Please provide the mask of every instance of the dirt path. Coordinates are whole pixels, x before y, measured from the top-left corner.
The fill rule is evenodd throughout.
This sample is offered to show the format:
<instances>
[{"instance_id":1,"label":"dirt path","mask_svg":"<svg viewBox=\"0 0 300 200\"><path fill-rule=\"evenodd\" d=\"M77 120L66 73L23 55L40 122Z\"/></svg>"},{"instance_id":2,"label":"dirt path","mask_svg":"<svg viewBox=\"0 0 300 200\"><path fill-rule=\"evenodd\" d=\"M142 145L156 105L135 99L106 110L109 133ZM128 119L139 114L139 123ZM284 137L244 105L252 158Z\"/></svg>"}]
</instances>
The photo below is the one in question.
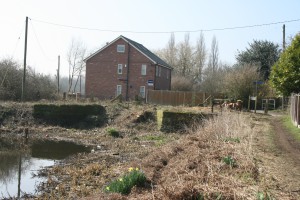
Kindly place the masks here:
<instances>
[{"instance_id":1,"label":"dirt path","mask_svg":"<svg viewBox=\"0 0 300 200\"><path fill-rule=\"evenodd\" d=\"M269 133L261 135L259 138L259 152L258 154L260 162L262 179L262 184L264 184L272 194L275 194L276 199L300 199L300 143L296 141L293 137L283 125L280 116L270 116L270 129Z\"/></svg>"},{"instance_id":2,"label":"dirt path","mask_svg":"<svg viewBox=\"0 0 300 200\"><path fill-rule=\"evenodd\" d=\"M273 117L273 121L272 119L271 124L273 126L275 135L275 143L277 147L281 150L283 155L285 155L293 161L296 166L300 167L300 143L294 140L293 136L291 135L285 127L283 127L282 123L279 117Z\"/></svg>"}]
</instances>

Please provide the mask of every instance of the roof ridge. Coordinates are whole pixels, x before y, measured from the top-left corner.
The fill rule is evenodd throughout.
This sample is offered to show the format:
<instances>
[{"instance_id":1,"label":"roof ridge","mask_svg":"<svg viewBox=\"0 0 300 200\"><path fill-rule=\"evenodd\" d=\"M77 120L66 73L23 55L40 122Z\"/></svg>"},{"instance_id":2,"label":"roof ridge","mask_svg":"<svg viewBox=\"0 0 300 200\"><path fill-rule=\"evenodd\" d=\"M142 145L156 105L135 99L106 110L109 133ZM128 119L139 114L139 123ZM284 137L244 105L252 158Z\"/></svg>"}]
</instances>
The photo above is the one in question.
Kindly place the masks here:
<instances>
[{"instance_id":1,"label":"roof ridge","mask_svg":"<svg viewBox=\"0 0 300 200\"><path fill-rule=\"evenodd\" d=\"M158 64L162 65L169 68L173 68L158 56L155 54L142 44L135 41L122 35L120 37L124 38L126 40L134 46L140 51L143 53Z\"/></svg>"}]
</instances>

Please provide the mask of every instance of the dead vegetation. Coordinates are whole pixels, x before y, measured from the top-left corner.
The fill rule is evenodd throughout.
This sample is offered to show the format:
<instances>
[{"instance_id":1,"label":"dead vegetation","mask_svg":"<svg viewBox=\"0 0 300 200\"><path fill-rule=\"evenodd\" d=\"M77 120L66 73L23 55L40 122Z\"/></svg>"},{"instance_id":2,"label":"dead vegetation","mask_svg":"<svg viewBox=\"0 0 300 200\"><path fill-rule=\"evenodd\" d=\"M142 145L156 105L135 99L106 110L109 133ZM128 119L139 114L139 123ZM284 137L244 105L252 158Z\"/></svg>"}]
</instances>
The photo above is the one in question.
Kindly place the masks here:
<instances>
[{"instance_id":1,"label":"dead vegetation","mask_svg":"<svg viewBox=\"0 0 300 200\"><path fill-rule=\"evenodd\" d=\"M139 105L114 103L105 105L109 116L109 120L106 126L89 130L80 130L45 126L41 124L32 126L31 131L38 137L49 138L55 140L69 140L92 146L92 152L87 154L80 154L62 161L57 165L40 173L49 179L39 187L41 194L37 199L170 199L259 199L258 196L262 194L277 198L288 199L298 199L289 193L276 190L276 182L273 178L269 168L265 167L267 163L262 161L263 157L261 152L265 153L264 145L271 142L267 135L271 131L268 124L269 116L255 116L246 113L228 112L221 113L199 125L195 124L183 133L170 133L166 134L159 131L153 118L144 116L144 112L155 111L156 107L149 105ZM147 178L147 184L142 188L133 188L130 194L126 195L105 192L105 187L112 181L121 177L127 172L129 167L137 167L143 171ZM109 127L119 132L120 137L113 137L108 132ZM194 110L199 110L195 108L188 108ZM274 148L267 145L267 148Z\"/></svg>"}]
</instances>

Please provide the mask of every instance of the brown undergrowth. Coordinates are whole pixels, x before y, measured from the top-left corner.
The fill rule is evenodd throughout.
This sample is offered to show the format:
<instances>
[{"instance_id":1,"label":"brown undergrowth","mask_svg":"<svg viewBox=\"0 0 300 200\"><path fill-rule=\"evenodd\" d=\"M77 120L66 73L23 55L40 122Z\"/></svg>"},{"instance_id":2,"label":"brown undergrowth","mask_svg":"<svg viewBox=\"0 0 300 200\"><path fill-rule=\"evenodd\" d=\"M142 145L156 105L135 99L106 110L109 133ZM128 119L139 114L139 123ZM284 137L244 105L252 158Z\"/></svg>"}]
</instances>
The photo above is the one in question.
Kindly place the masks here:
<instances>
[{"instance_id":1,"label":"brown undergrowth","mask_svg":"<svg viewBox=\"0 0 300 200\"><path fill-rule=\"evenodd\" d=\"M39 137L46 137L50 139L69 140L93 146L95 151L88 154L83 154L67 159L50 169L46 169L41 175L46 175L49 180L40 186L42 193L37 199L77 199L81 198L92 199L257 199L257 195L260 191L264 192L267 187L265 182L260 180L261 175L257 163L256 154L253 145L255 139L261 131L261 124L257 125L248 113L228 112L223 112L208 120L187 129L185 133L170 133L166 134L159 131L155 122L150 120L140 123L135 122L143 115L144 111L154 111L158 108L148 105L117 104L119 103L106 106L109 116L109 121L106 126L89 130L81 130L35 125L30 129ZM119 178L127 172L129 167L137 167L143 171L148 179L144 188L133 188L130 194L126 195L106 193L104 189L110 182ZM107 133L111 127L119 132L119 137L113 137Z\"/></svg>"},{"instance_id":2,"label":"brown undergrowth","mask_svg":"<svg viewBox=\"0 0 300 200\"><path fill-rule=\"evenodd\" d=\"M182 135L180 139L167 144L156 150L144 158L132 162L128 165L125 165L125 168L129 166L137 166L144 171L149 181L148 187L144 188L137 188L131 192L128 196L124 196L117 194L110 194L108 195L104 193L93 196L87 199L190 199L255 199L258 191L257 184L259 173L254 161L254 153L252 148L253 128L251 120L248 115L226 112L188 130L186 135ZM225 162L225 158L230 158L235 164L229 164ZM120 166L121 171L124 170L124 166Z\"/></svg>"},{"instance_id":3,"label":"brown undergrowth","mask_svg":"<svg viewBox=\"0 0 300 200\"><path fill-rule=\"evenodd\" d=\"M256 166L253 161L252 140L252 131L249 119L242 114L232 113L225 113L207 121L201 126L196 127L191 130L188 135L173 143L166 146L144 160L142 166L154 186L154 188L148 198L152 196L156 199L199 199L203 198L208 199L233 199L250 198L255 194L255 188L248 185L256 181L258 175ZM229 156L235 161L235 165L229 165L224 162L224 158Z\"/></svg>"}]
</instances>

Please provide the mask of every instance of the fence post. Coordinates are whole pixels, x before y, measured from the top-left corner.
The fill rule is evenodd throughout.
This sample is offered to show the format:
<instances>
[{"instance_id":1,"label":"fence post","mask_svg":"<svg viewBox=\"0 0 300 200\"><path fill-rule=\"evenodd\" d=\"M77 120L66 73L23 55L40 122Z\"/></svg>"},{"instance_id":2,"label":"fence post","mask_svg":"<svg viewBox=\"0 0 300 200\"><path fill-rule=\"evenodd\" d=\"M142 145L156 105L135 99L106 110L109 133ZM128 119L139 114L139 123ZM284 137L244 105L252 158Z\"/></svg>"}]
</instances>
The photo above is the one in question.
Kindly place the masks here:
<instances>
[{"instance_id":1,"label":"fence post","mask_svg":"<svg viewBox=\"0 0 300 200\"><path fill-rule=\"evenodd\" d=\"M269 99L267 97L265 104L264 113L267 114L268 113L268 109Z\"/></svg>"},{"instance_id":2,"label":"fence post","mask_svg":"<svg viewBox=\"0 0 300 200\"><path fill-rule=\"evenodd\" d=\"M300 123L299 114L300 116L299 112L300 114L299 109L300 111L300 100L299 102L300 97L298 94L297 97L297 108L296 106L297 112L297 128Z\"/></svg>"}]
</instances>

